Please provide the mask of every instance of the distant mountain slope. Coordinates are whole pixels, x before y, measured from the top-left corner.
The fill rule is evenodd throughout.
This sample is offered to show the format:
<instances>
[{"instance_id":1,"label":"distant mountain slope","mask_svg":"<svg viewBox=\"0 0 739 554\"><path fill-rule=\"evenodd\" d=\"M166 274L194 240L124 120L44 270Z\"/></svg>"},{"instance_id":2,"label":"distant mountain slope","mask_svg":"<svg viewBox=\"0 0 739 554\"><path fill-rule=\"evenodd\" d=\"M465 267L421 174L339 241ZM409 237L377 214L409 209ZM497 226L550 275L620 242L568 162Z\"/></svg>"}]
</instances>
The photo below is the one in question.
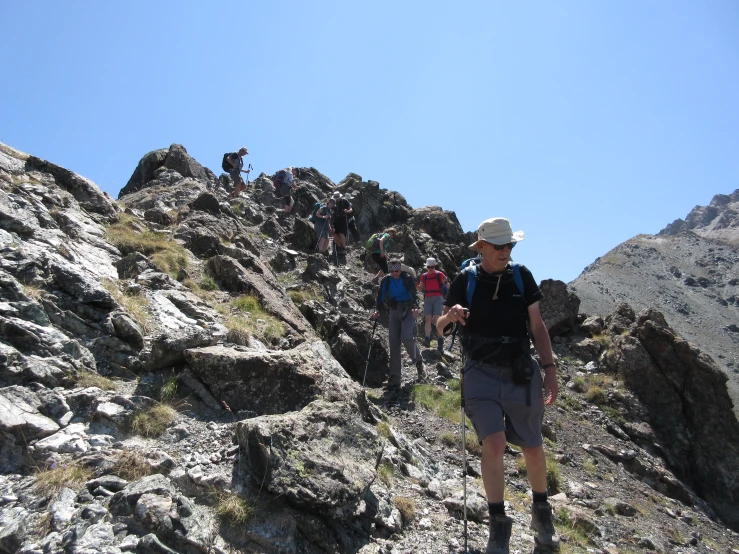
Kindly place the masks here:
<instances>
[{"instance_id":1,"label":"distant mountain slope","mask_svg":"<svg viewBox=\"0 0 739 554\"><path fill-rule=\"evenodd\" d=\"M589 314L609 314L619 302L626 302L636 309L652 307L662 312L669 323L678 333L697 345L714 359L730 378L729 387L736 412L739 416L739 251L736 240L739 235L739 190L729 196L717 194L709 207L696 207L685 220L676 220L657 236L639 235L619 245L587 267L569 286L581 300L581 312Z\"/></svg>"},{"instance_id":2,"label":"distant mountain slope","mask_svg":"<svg viewBox=\"0 0 739 554\"><path fill-rule=\"evenodd\" d=\"M688 215L685 220L679 219L668 225L658 235L675 235L683 231L691 230L702 237L716 239L734 246L739 246L739 188L729 195L721 194L714 196L709 206L696 206Z\"/></svg>"}]
</instances>

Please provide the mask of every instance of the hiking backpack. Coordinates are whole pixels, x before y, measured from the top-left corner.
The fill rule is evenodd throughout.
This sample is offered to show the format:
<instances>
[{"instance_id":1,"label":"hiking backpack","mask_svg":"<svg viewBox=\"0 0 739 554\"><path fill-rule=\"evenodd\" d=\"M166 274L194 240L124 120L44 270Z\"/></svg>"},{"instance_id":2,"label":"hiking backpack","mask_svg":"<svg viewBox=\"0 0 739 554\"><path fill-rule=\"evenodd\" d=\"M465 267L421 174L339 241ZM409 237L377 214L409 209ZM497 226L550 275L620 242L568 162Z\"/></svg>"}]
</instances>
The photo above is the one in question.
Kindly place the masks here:
<instances>
[{"instance_id":1,"label":"hiking backpack","mask_svg":"<svg viewBox=\"0 0 739 554\"><path fill-rule=\"evenodd\" d=\"M416 291L415 286L415 280L407 271L402 271L400 275L400 279L402 280L403 284L410 295L411 299L415 298ZM383 278L384 288L384 292L383 301L385 302L389 301L390 280L392 276L388 274Z\"/></svg>"},{"instance_id":2,"label":"hiking backpack","mask_svg":"<svg viewBox=\"0 0 739 554\"><path fill-rule=\"evenodd\" d=\"M378 232L370 236L365 243L365 249L370 252L372 252L377 249L377 246L379 242Z\"/></svg>"},{"instance_id":3,"label":"hiking backpack","mask_svg":"<svg viewBox=\"0 0 739 554\"><path fill-rule=\"evenodd\" d=\"M276 191L281 197L288 196L293 188L288 184L287 179L287 169L283 169L278 171L275 175L273 179L273 183Z\"/></svg>"},{"instance_id":4,"label":"hiking backpack","mask_svg":"<svg viewBox=\"0 0 739 554\"><path fill-rule=\"evenodd\" d=\"M319 202L315 202L313 207L313 211L311 215L308 219L311 223L315 223L317 222L319 218L317 216L318 211L322 209L323 205Z\"/></svg>"},{"instance_id":5,"label":"hiking backpack","mask_svg":"<svg viewBox=\"0 0 739 554\"><path fill-rule=\"evenodd\" d=\"M464 260L460 266L460 269L463 270L470 266L471 265L480 263L482 259L482 255L478 253L478 256Z\"/></svg>"},{"instance_id":6,"label":"hiking backpack","mask_svg":"<svg viewBox=\"0 0 739 554\"><path fill-rule=\"evenodd\" d=\"M439 289L440 294L445 297L448 287L442 283L440 274L438 270L435 273L436 279L438 283ZM421 275L421 279L424 284L424 298L426 297L427 289L426 283L427 279L428 272L426 272Z\"/></svg>"},{"instance_id":7,"label":"hiking backpack","mask_svg":"<svg viewBox=\"0 0 739 554\"><path fill-rule=\"evenodd\" d=\"M222 164L222 168L224 172L229 173L235 169L234 167L230 162L229 157L231 157L235 155L238 155L238 153L226 153L223 157Z\"/></svg>"},{"instance_id":8,"label":"hiking backpack","mask_svg":"<svg viewBox=\"0 0 739 554\"><path fill-rule=\"evenodd\" d=\"M469 306L470 308L476 284L479 265L477 264L470 264L464 271L467 275L466 299L468 308ZM512 261L511 265L513 272L514 281L523 298L525 295L524 287L520 269L520 264Z\"/></svg>"}]
</instances>

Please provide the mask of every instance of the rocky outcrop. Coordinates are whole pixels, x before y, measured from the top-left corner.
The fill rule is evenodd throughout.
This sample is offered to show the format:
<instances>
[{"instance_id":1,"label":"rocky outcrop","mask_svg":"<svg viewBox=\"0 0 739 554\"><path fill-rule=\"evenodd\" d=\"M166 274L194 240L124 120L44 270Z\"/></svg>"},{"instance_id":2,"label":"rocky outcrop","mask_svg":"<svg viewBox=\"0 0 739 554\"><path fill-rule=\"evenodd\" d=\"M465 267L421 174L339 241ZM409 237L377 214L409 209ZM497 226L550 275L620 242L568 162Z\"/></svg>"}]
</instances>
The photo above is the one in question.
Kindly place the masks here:
<instances>
[{"instance_id":1,"label":"rocky outcrop","mask_svg":"<svg viewBox=\"0 0 739 554\"><path fill-rule=\"evenodd\" d=\"M568 290L566 285L562 281L547 279L540 282L540 289L543 295L540 305L541 314L551 337L567 333L577 329L580 300L574 293Z\"/></svg>"},{"instance_id":2,"label":"rocky outcrop","mask_svg":"<svg viewBox=\"0 0 739 554\"><path fill-rule=\"evenodd\" d=\"M708 206L696 206L684 220L679 218L659 232L658 235L676 235L685 231L691 231L702 237L716 240L726 243L735 247L739 247L739 188L729 195L721 194L715 195Z\"/></svg>"},{"instance_id":3,"label":"rocky outcrop","mask_svg":"<svg viewBox=\"0 0 739 554\"><path fill-rule=\"evenodd\" d=\"M726 388L727 379L710 358L683 339L677 337L667 324L662 314L652 310L644 310L632 322L626 335L618 334L612 339L606 359L607 365L621 375L629 388L633 390L649 411L650 422L658 437L670 465L678 476L711 504L720 516L733 527L739 526L739 512L735 500L739 492L736 480L739 469L739 424L732 413L733 405Z\"/></svg>"},{"instance_id":4,"label":"rocky outcrop","mask_svg":"<svg viewBox=\"0 0 739 554\"><path fill-rule=\"evenodd\" d=\"M189 155L184 147L178 144L173 144L167 149L161 149L150 152L142 158L125 187L118 193L120 198L148 187L159 186L162 182L168 186L173 185L179 181L188 178L207 184L206 186L215 186L218 181L214 173L201 165Z\"/></svg>"}]
</instances>

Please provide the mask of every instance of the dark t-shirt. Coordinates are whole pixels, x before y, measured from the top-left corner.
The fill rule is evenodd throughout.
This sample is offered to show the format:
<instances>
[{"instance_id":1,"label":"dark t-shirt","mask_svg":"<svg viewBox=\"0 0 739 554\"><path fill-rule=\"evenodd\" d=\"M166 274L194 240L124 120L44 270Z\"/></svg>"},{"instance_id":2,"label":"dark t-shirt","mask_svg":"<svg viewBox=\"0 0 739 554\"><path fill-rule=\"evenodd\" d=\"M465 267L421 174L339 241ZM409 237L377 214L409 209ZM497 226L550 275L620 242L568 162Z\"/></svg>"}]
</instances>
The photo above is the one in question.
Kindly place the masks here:
<instances>
[{"instance_id":1,"label":"dark t-shirt","mask_svg":"<svg viewBox=\"0 0 739 554\"><path fill-rule=\"evenodd\" d=\"M235 165L230 172L236 171L240 172L243 168L243 158L237 153L233 153L229 155L230 161Z\"/></svg>"},{"instance_id":2,"label":"dark t-shirt","mask_svg":"<svg viewBox=\"0 0 739 554\"><path fill-rule=\"evenodd\" d=\"M525 293L523 299L515 283L512 269L509 265L503 273L488 274L479 265L478 276L471 305L467 305L466 294L468 277L465 270L456 276L444 301L445 306L452 307L457 304L468 307L470 311L466 326L460 326L460 332L466 335L478 335L484 337L526 337L528 333L527 328L527 307L543 298L543 296L530 271L524 265L519 265ZM510 352L510 358L516 357L520 351L520 344L502 345ZM497 300L492 299L500 275L500 283ZM480 353L499 347L495 345L491 347L481 348Z\"/></svg>"},{"instance_id":3,"label":"dark t-shirt","mask_svg":"<svg viewBox=\"0 0 739 554\"><path fill-rule=\"evenodd\" d=\"M337 220L342 219L346 219L349 215L344 212L344 210L351 208L351 204L345 199L341 199L336 202L334 209L334 219Z\"/></svg>"}]
</instances>

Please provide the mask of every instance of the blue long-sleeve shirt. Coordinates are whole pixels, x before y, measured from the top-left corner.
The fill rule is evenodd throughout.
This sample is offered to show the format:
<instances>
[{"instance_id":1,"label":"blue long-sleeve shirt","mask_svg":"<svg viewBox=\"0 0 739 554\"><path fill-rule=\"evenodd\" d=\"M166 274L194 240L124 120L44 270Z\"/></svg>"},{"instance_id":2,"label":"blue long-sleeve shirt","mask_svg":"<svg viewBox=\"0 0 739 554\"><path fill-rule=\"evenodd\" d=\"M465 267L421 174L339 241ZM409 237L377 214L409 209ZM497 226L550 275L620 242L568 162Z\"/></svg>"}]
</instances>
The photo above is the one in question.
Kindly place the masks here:
<instances>
[{"instance_id":1,"label":"blue long-sleeve shirt","mask_svg":"<svg viewBox=\"0 0 739 554\"><path fill-rule=\"evenodd\" d=\"M387 296L393 299L397 302L404 302L411 301L414 308L417 307L418 301L416 293L415 281L412 276L406 273L402 273L399 277L395 278L391 275L387 275L382 279L376 302L376 307L377 311L381 311L384 305L385 299L386 289L388 290Z\"/></svg>"}]
</instances>

